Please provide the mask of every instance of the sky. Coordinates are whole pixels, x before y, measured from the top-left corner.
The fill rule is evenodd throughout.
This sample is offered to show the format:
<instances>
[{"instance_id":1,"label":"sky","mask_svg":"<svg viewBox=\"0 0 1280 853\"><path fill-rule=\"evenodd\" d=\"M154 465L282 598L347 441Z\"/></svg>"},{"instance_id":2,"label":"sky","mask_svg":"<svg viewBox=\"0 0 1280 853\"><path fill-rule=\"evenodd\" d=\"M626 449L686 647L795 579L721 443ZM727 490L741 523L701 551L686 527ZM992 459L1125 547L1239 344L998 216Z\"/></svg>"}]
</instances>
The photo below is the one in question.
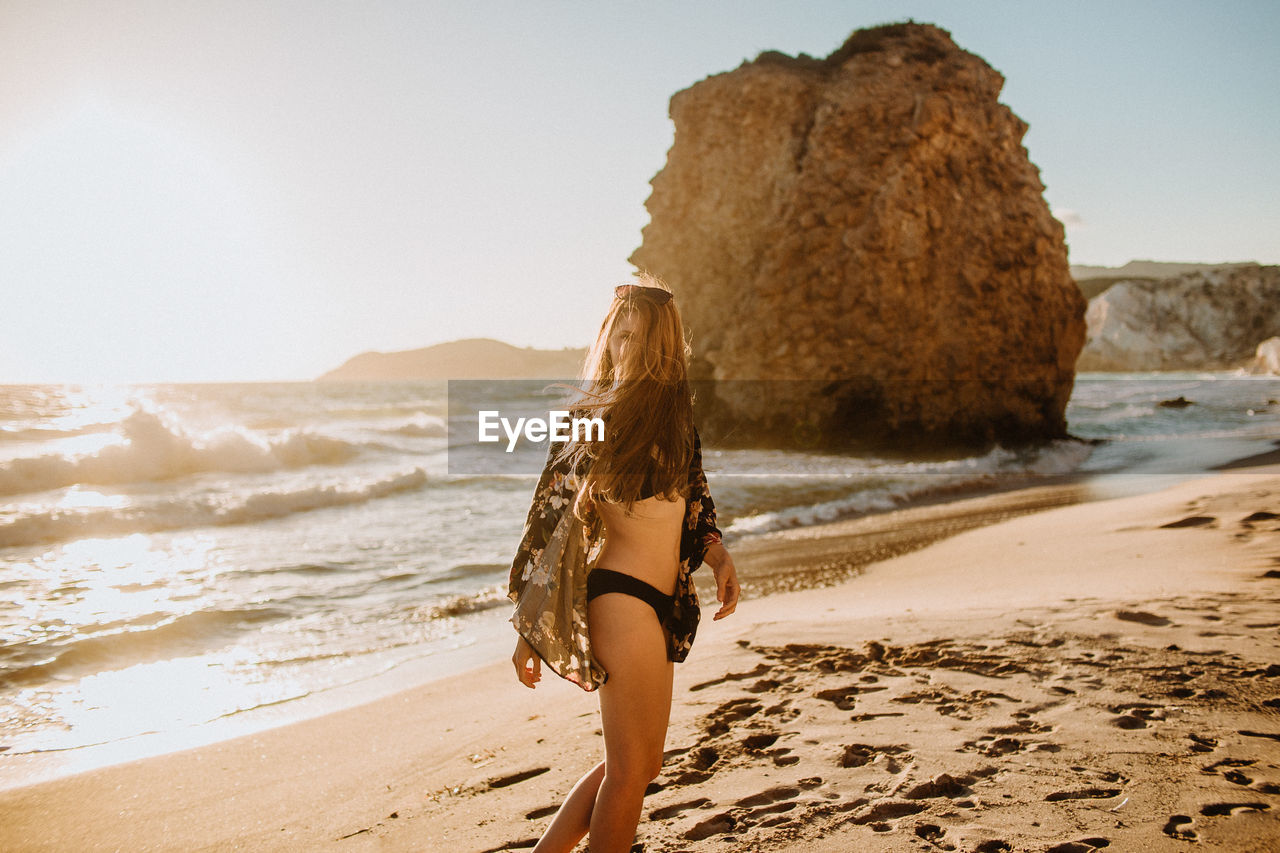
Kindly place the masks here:
<instances>
[{"instance_id":1,"label":"sky","mask_svg":"<svg viewBox=\"0 0 1280 853\"><path fill-rule=\"evenodd\" d=\"M1119 266L1130 259L1280 264L1280 50L1280 2L1146 2L731 0L591 3L554 0L223 2L81 2L0 0L0 383L308 381L363 351L401 351L466 337L493 337L521 346L552 348L589 344L648 218L644 203L674 137L666 106L673 93L770 50L826 56L858 28L907 19L939 25L1007 78L1000 100L1031 126L1022 143L1041 172L1049 206L1066 227L1070 263Z\"/></svg>"}]
</instances>

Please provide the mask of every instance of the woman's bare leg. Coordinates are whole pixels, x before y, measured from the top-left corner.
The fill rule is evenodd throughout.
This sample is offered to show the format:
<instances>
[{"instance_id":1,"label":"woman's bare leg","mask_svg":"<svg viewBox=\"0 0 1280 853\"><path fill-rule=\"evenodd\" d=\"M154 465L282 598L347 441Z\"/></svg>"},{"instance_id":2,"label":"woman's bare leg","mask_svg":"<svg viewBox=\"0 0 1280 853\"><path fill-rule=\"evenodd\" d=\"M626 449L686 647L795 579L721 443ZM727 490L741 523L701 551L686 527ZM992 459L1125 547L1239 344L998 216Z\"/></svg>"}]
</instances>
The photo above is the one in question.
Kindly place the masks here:
<instances>
[{"instance_id":1,"label":"woman's bare leg","mask_svg":"<svg viewBox=\"0 0 1280 853\"><path fill-rule=\"evenodd\" d=\"M642 808L645 789L660 771L672 699L673 664L667 659L665 637L653 609L643 601L625 594L605 593L590 603L589 620L593 654L610 676L599 692L605 747L604 772L590 817L590 853L628 853L632 845Z\"/></svg>"},{"instance_id":2,"label":"woman's bare leg","mask_svg":"<svg viewBox=\"0 0 1280 853\"><path fill-rule=\"evenodd\" d=\"M535 848L533 853L569 853L591 829L591 851L629 850L634 839L646 786L659 773L671 703L673 666L666 658L665 639L650 606L629 596L609 594L592 601L590 613L593 652L610 677L599 692L604 726L606 759L579 779ZM594 815L602 803L604 807L598 822ZM612 781L610 788L603 791L606 778Z\"/></svg>"},{"instance_id":3,"label":"woman's bare leg","mask_svg":"<svg viewBox=\"0 0 1280 853\"><path fill-rule=\"evenodd\" d=\"M551 823L532 853L569 853L588 832L592 812L598 791L605 774L605 762L601 761L579 780L557 812Z\"/></svg>"}]
</instances>

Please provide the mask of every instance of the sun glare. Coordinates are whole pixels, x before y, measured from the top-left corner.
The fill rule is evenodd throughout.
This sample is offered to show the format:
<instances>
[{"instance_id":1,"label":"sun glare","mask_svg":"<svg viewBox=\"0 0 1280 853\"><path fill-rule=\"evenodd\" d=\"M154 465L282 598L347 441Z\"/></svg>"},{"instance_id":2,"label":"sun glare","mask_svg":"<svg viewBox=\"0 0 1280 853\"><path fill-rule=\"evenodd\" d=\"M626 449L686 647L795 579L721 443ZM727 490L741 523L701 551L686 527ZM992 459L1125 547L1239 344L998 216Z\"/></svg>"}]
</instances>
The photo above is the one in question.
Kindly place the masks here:
<instances>
[{"instance_id":1,"label":"sun glare","mask_svg":"<svg viewBox=\"0 0 1280 853\"><path fill-rule=\"evenodd\" d=\"M278 305L274 300L278 285L259 210L229 155L207 135L171 116L102 96L81 95L19 141L13 154L0 160L0 262L26 321L10 332L13 351L9 380L29 382L135 382L202 380L245 366ZM87 409L73 411L69 426L83 426L94 412ZM48 345L45 329L57 329L57 346Z\"/></svg>"}]
</instances>

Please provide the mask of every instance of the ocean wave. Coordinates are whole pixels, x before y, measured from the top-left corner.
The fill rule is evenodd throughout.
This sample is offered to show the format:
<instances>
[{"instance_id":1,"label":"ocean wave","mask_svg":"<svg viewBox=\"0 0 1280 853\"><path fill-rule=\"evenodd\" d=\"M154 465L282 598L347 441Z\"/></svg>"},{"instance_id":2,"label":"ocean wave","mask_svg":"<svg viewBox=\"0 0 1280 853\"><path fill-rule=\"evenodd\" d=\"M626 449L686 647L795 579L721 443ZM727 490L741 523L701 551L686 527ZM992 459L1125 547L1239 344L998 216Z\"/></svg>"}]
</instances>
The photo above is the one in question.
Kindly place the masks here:
<instances>
[{"instance_id":1,"label":"ocean wave","mask_svg":"<svg viewBox=\"0 0 1280 853\"><path fill-rule=\"evenodd\" d=\"M29 644L17 643L5 646L0 652L0 686L8 687L47 681L54 677L122 669L136 664L202 653L264 623L288 618L289 614L279 608L262 607L195 611L156 623L153 617L139 620L139 624L109 632L77 637L62 642L50 641Z\"/></svg>"},{"instance_id":2,"label":"ocean wave","mask_svg":"<svg viewBox=\"0 0 1280 853\"><path fill-rule=\"evenodd\" d=\"M497 608L511 603L507 593L507 584L490 585L475 593L450 596L432 605L420 608L418 612L427 619L433 620L455 617Z\"/></svg>"},{"instance_id":3,"label":"ocean wave","mask_svg":"<svg viewBox=\"0 0 1280 853\"><path fill-rule=\"evenodd\" d=\"M914 500L947 494L962 493L1019 479L1052 476L1076 470L1092 454L1093 446L1085 442L1059 440L1034 450L1012 450L997 446L983 456L937 462L916 462L877 466L867 472L879 482L892 477L885 485L859 490L841 498L735 518L723 532L730 535L762 533L827 522L871 513L889 511Z\"/></svg>"},{"instance_id":4,"label":"ocean wave","mask_svg":"<svg viewBox=\"0 0 1280 853\"><path fill-rule=\"evenodd\" d=\"M266 438L242 427L228 426L200 434L192 434L164 414L137 408L119 424L123 439L86 455L47 454L42 456L17 458L0 464L0 494L31 493L78 484L105 485L168 480L204 472L259 473L317 465L343 464L360 454L366 445L291 428L278 437Z\"/></svg>"},{"instance_id":5,"label":"ocean wave","mask_svg":"<svg viewBox=\"0 0 1280 853\"><path fill-rule=\"evenodd\" d=\"M62 428L49 426L41 427L6 427L0 426L0 442L7 441L46 441L91 434L111 432L117 427L118 423L108 422L87 424L71 428Z\"/></svg>"},{"instance_id":6,"label":"ocean wave","mask_svg":"<svg viewBox=\"0 0 1280 853\"><path fill-rule=\"evenodd\" d=\"M419 413L408 421L394 426L378 428L380 431L392 434L414 437L446 437L448 433L447 425L443 418L425 413Z\"/></svg>"},{"instance_id":7,"label":"ocean wave","mask_svg":"<svg viewBox=\"0 0 1280 853\"><path fill-rule=\"evenodd\" d=\"M421 487L428 481L427 473L419 467L410 471L358 486L319 485L288 491L257 493L231 506L212 498L188 498L119 509L95 509L80 511L54 509L30 514L0 526L0 548L89 537L154 532L203 526L250 523L312 510L360 503Z\"/></svg>"},{"instance_id":8,"label":"ocean wave","mask_svg":"<svg viewBox=\"0 0 1280 853\"><path fill-rule=\"evenodd\" d=\"M429 578L431 583L465 580L490 574L507 573L510 568L510 564L480 563L455 564L446 571Z\"/></svg>"},{"instance_id":9,"label":"ocean wave","mask_svg":"<svg viewBox=\"0 0 1280 853\"><path fill-rule=\"evenodd\" d=\"M323 576L353 572L355 564L348 562L324 562L316 563L291 564L280 566L260 566L232 569L222 573L223 577L238 576L251 577L272 574L293 574Z\"/></svg>"}]
</instances>

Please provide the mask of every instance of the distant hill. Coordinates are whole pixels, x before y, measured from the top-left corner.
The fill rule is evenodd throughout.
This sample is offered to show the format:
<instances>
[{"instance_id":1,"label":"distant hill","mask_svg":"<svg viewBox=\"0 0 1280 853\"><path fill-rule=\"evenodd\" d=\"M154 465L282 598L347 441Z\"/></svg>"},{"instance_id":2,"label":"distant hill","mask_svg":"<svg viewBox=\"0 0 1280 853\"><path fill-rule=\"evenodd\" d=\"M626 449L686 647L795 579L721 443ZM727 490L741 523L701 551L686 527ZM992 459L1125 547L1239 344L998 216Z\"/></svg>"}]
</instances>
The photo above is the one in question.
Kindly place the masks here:
<instances>
[{"instance_id":1,"label":"distant hill","mask_svg":"<svg viewBox=\"0 0 1280 853\"><path fill-rule=\"evenodd\" d=\"M422 380L459 379L515 379L532 378L571 379L577 377L586 353L585 348L566 348L558 350L543 350L530 347L520 348L494 339L474 338L443 343L419 349L395 352L366 352L353 357L339 367L318 377L316 381Z\"/></svg>"}]
</instances>

